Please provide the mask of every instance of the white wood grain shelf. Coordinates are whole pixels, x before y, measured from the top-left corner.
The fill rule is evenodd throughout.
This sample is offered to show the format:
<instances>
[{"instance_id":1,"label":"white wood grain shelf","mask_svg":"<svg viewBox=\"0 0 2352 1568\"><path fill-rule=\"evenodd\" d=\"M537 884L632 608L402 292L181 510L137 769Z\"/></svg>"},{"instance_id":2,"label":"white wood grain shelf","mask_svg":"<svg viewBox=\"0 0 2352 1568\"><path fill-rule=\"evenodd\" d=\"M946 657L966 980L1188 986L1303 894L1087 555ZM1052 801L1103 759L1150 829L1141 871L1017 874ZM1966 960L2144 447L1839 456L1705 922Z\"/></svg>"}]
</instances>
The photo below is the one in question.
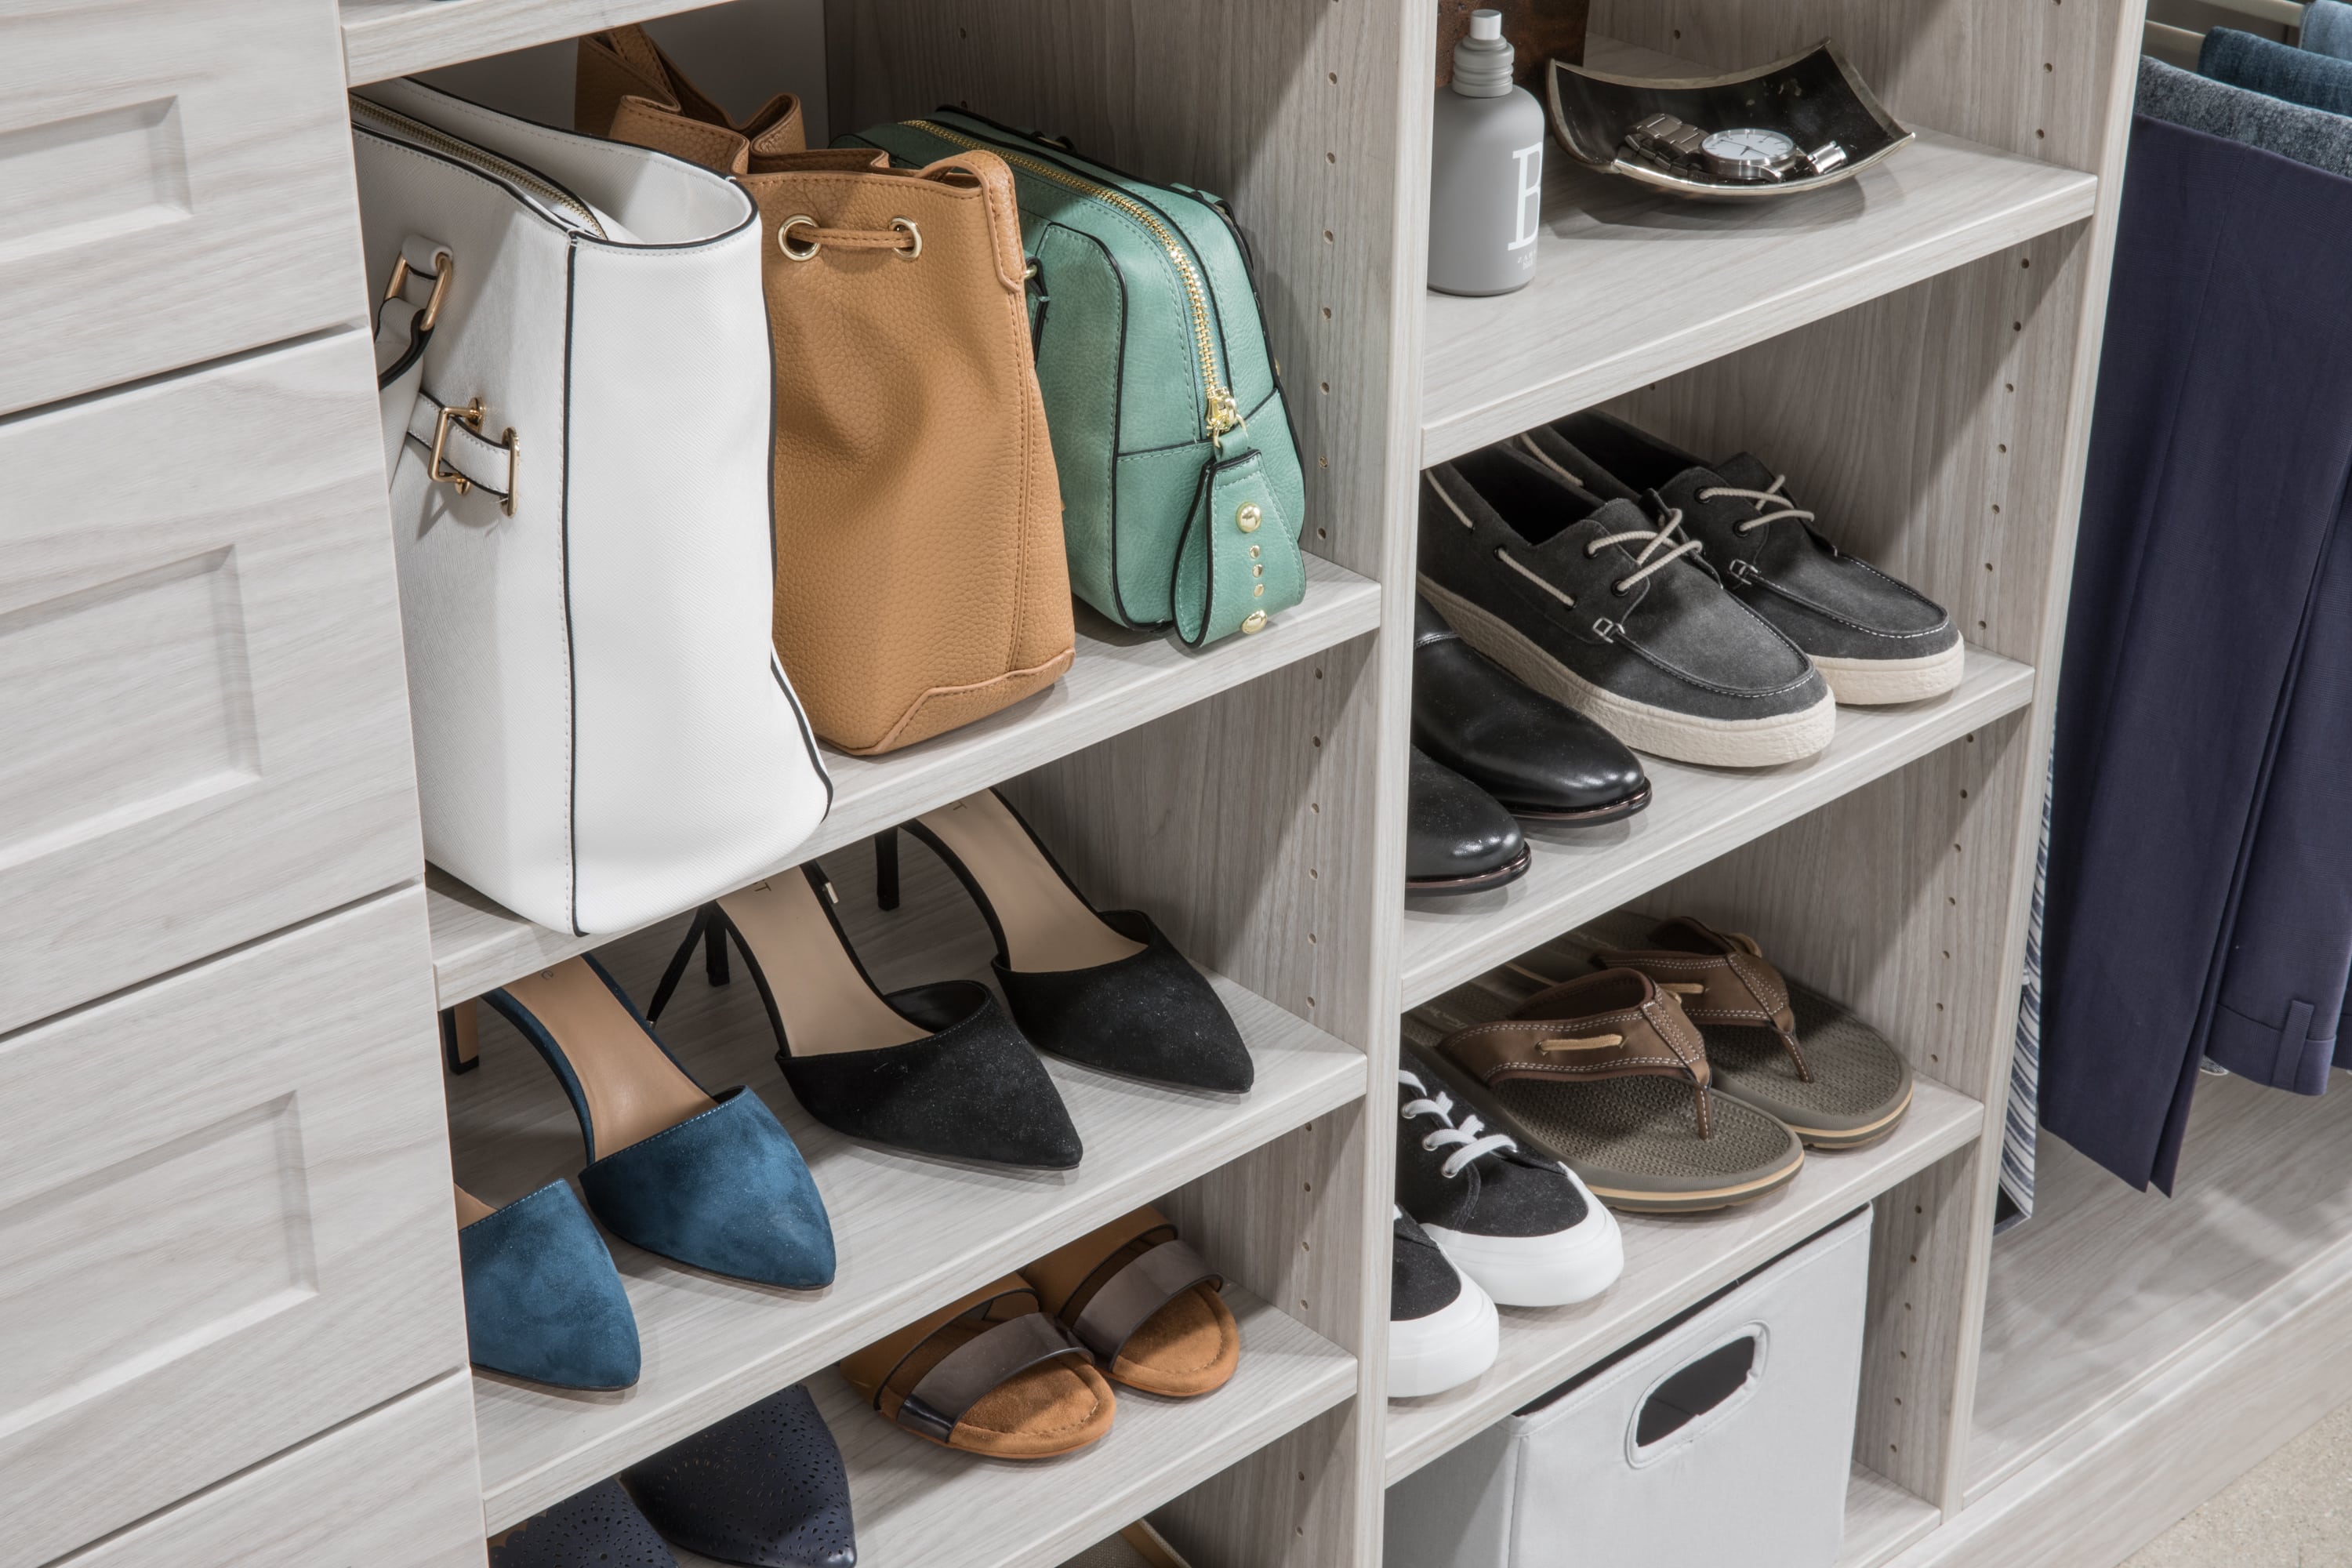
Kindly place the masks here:
<instances>
[{"instance_id":1,"label":"white wood grain shelf","mask_svg":"<svg viewBox=\"0 0 2352 1568\"><path fill-rule=\"evenodd\" d=\"M794 852L794 864L840 850L887 827L1378 628L1380 586L1310 553L1307 555L1307 595L1301 605L1276 616L1265 631L1190 653L1169 635L1120 630L1080 605L1076 660L1056 685L985 720L888 755L867 758L824 752L835 791L830 814L810 840ZM612 940L612 936L577 937L528 921L438 869L428 869L427 887L436 991L444 1006Z\"/></svg>"},{"instance_id":2,"label":"white wood grain shelf","mask_svg":"<svg viewBox=\"0 0 2352 1568\"><path fill-rule=\"evenodd\" d=\"M1050 1568L1350 1396L1357 1380L1354 1358L1263 1301L1230 1285L1224 1293L1240 1323L1243 1352L1234 1380L1213 1395L1172 1401L1119 1388L1116 1424L1104 1439L1076 1455L1044 1462L990 1461L922 1441L884 1422L833 1372L811 1380L813 1393L842 1450L852 1498L859 1560L882 1565L954 1564L956 1568ZM724 1568L712 1560L679 1551L680 1568Z\"/></svg>"},{"instance_id":3,"label":"white wood grain shelf","mask_svg":"<svg viewBox=\"0 0 2352 1568\"><path fill-rule=\"evenodd\" d=\"M1474 1383L1423 1399L1390 1401L1387 1426L1387 1481L1391 1485L1501 1418L1977 1137L1984 1121L1979 1103L1928 1079L1921 1079L1911 1111L1890 1137L1874 1147L1842 1152L1811 1151L1797 1179L1773 1195L1737 1208L1696 1216L1621 1215L1626 1256L1625 1272L1611 1289L1591 1300L1564 1309L1501 1309L1501 1350L1496 1364Z\"/></svg>"},{"instance_id":4,"label":"white wood grain shelf","mask_svg":"<svg viewBox=\"0 0 2352 1568\"><path fill-rule=\"evenodd\" d=\"M2308 1301L2340 1292L2352 1271L2352 1095L2339 1087L2315 1100L2275 1091L2231 1076L2200 1080L2172 1197L2133 1190L2046 1131L2038 1145L2035 1215L1994 1242L1969 1461L1969 1502L2182 1367L2277 1323Z\"/></svg>"},{"instance_id":5,"label":"white wood grain shelf","mask_svg":"<svg viewBox=\"0 0 2352 1568\"><path fill-rule=\"evenodd\" d=\"M1916 143L1836 188L1783 202L1692 202L1582 168L1555 146L1549 148L1539 264L1533 283L1511 295L1480 299L1429 294L1425 301L1421 459L1425 467L1637 388L2092 215L2096 177L1921 129ZM1685 61L1594 39L1593 64L1634 74L1688 74Z\"/></svg>"},{"instance_id":6,"label":"white wood grain shelf","mask_svg":"<svg viewBox=\"0 0 2352 1568\"><path fill-rule=\"evenodd\" d=\"M1931 1532L1941 1521L1941 1511L1933 1504L1864 1466L1855 1463L1851 1469L1845 1512L1845 1526L1837 1568L1878 1568Z\"/></svg>"},{"instance_id":7,"label":"white wood grain shelf","mask_svg":"<svg viewBox=\"0 0 2352 1568\"><path fill-rule=\"evenodd\" d=\"M711 0L339 0L347 79L353 85L404 76L694 8Z\"/></svg>"},{"instance_id":8,"label":"white wood grain shelf","mask_svg":"<svg viewBox=\"0 0 2352 1568\"><path fill-rule=\"evenodd\" d=\"M1941 747L2032 700L2035 673L2026 666L1970 646L1960 687L1940 700L1884 708L1839 708L1835 738L1827 751L1803 763L1751 770L1708 768L1643 757L1654 789L1653 805L1628 821L1594 829L1525 825L1534 860L1528 874L1503 889L1474 895L1407 900L1402 942L1402 1005L1408 1008Z\"/></svg>"},{"instance_id":9,"label":"white wood grain shelf","mask_svg":"<svg viewBox=\"0 0 2352 1568\"><path fill-rule=\"evenodd\" d=\"M839 1259L835 1283L819 1292L772 1290L678 1268L614 1239L612 1244L639 1327L645 1362L639 1384L622 1394L574 1396L482 1374L474 1382L488 1527L494 1531L792 1382L806 1377L881 1334L1362 1095L1367 1064L1361 1053L1224 979L1216 982L1256 1060L1255 1086L1239 1098L1162 1089L1045 1058L1087 1146L1077 1171L1046 1174L925 1159L855 1143L810 1121L774 1066L775 1039L756 990L738 963L733 984L711 988L696 963L657 1026L664 1042L707 1087L751 1083L777 1112L806 1157L829 1210ZM552 1076L523 1040L483 1008L479 1068L447 1081L455 1179L487 1202L500 1205L581 1165L577 1124ZM961 974L984 978L993 944L977 910L930 852L909 841L903 853L904 906L892 915L873 907L870 857L846 857L834 872L844 921L877 984L887 990ZM686 927L682 918L614 943L599 956L632 996L646 999ZM1225 1423L1243 1421L1246 1399L1218 1405Z\"/></svg>"}]
</instances>

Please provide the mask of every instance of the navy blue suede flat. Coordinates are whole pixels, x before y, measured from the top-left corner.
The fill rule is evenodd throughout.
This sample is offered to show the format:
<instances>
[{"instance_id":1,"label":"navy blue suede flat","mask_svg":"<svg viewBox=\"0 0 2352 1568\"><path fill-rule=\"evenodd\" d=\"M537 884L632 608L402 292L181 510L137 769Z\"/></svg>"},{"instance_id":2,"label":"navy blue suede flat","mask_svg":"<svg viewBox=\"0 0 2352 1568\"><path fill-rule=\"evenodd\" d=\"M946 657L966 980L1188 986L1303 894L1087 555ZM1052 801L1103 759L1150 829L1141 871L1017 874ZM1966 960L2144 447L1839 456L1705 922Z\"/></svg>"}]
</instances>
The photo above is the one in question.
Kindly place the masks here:
<instances>
[{"instance_id":1,"label":"navy blue suede flat","mask_svg":"<svg viewBox=\"0 0 2352 1568\"><path fill-rule=\"evenodd\" d=\"M808 1289L831 1282L835 1265L834 1242L824 1205L801 1153L763 1101L740 1086L712 1097L678 1066L619 986L593 959L581 956L486 994L484 999L538 1048L568 1093L582 1128L588 1161L579 1179L589 1206L608 1229L641 1248L712 1272L771 1285Z\"/></svg>"},{"instance_id":2,"label":"navy blue suede flat","mask_svg":"<svg viewBox=\"0 0 2352 1568\"><path fill-rule=\"evenodd\" d=\"M609 1479L572 1495L489 1541L488 1551L488 1568L677 1568L676 1557L617 1482Z\"/></svg>"},{"instance_id":3,"label":"navy blue suede flat","mask_svg":"<svg viewBox=\"0 0 2352 1568\"><path fill-rule=\"evenodd\" d=\"M849 1494L842 1455L804 1385L793 1385L627 1468L620 1478L649 1521L668 1542L706 1557L754 1568L853 1568L856 1559Z\"/></svg>"},{"instance_id":4,"label":"navy blue suede flat","mask_svg":"<svg viewBox=\"0 0 2352 1568\"><path fill-rule=\"evenodd\" d=\"M480 1213L458 1230L470 1361L479 1367L560 1387L590 1390L625 1389L638 1381L641 1348L632 1310L604 1240L565 1181L558 1180L489 1213L461 1191L457 1194L460 1218Z\"/></svg>"}]
</instances>

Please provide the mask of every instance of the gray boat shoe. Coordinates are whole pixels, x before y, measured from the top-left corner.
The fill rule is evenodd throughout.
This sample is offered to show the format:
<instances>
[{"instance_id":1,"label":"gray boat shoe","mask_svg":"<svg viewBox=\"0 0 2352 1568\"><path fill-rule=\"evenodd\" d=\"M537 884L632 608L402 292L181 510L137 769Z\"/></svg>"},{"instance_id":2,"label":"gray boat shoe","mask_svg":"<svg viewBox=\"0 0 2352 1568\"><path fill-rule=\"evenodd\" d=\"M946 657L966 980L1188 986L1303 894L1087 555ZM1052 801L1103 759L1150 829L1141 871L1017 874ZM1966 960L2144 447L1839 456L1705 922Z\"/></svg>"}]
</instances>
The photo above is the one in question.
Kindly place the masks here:
<instances>
[{"instance_id":1,"label":"gray boat shoe","mask_svg":"<svg viewBox=\"0 0 2352 1568\"><path fill-rule=\"evenodd\" d=\"M1476 451L1423 474L1420 533L1420 586L1462 638L1531 688L1587 715L1629 745L1656 755L1708 765L1760 766L1802 760L1826 748L1834 731L1834 702L1828 683L1796 643L1731 595L1673 520L1654 522L1631 500L1601 500L1516 447Z\"/></svg>"},{"instance_id":2,"label":"gray boat shoe","mask_svg":"<svg viewBox=\"0 0 2352 1568\"><path fill-rule=\"evenodd\" d=\"M1964 653L1959 631L1941 605L1857 557L1841 552L1811 526L1816 514L1795 504L1781 476L1747 452L1711 465L1609 415L1591 410L1523 435L1520 448L1602 500L1632 500L1654 494L1653 511L1676 513L1734 595L1810 654L1841 704L1876 705L1917 700L1948 693L1961 680Z\"/></svg>"}]
</instances>

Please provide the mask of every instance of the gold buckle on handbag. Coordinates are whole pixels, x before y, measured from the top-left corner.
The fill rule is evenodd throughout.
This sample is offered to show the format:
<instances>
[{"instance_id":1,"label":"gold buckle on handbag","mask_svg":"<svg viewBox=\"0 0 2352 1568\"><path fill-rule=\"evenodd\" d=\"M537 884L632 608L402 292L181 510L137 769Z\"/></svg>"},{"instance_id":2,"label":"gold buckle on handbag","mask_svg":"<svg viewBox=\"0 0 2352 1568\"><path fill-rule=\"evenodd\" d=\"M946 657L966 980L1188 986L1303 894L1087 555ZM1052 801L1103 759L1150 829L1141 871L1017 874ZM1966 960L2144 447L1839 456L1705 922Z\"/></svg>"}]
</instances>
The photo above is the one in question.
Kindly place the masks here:
<instances>
[{"instance_id":1,"label":"gold buckle on handbag","mask_svg":"<svg viewBox=\"0 0 2352 1568\"><path fill-rule=\"evenodd\" d=\"M451 283L454 272L454 259L446 250L436 253L436 261L438 270L418 329L427 332L433 330ZM383 299L386 303L399 298L413 270L406 256L398 257Z\"/></svg>"},{"instance_id":2,"label":"gold buckle on handbag","mask_svg":"<svg viewBox=\"0 0 2352 1568\"><path fill-rule=\"evenodd\" d=\"M476 481L446 464L446 447L452 421L461 422L478 437L483 429L484 412L480 398L475 397L466 406L444 405L437 409L428 474L432 481L450 484L460 496L469 493ZM509 487L499 501L503 515L513 516L519 468L520 440L514 428L507 427L499 444L509 456Z\"/></svg>"}]
</instances>

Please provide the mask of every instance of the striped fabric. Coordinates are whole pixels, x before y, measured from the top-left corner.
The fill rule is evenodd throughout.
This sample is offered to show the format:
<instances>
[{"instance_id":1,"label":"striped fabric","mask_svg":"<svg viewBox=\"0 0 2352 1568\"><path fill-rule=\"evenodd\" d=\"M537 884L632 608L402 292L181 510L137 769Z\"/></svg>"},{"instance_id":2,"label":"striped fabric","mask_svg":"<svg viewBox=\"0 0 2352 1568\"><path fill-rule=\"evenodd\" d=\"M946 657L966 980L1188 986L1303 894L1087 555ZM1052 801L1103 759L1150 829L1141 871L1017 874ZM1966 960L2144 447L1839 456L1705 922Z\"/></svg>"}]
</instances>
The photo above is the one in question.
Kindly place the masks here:
<instances>
[{"instance_id":1,"label":"striped fabric","mask_svg":"<svg viewBox=\"0 0 2352 1568\"><path fill-rule=\"evenodd\" d=\"M2011 1079L2003 1138L2000 1185L2019 1211L2006 1225L2030 1218L2033 1208L2038 1121L2043 910L2048 866L2051 818L2050 791L2046 778L2040 838L2029 919ZM2050 776L2054 779L2054 753Z\"/></svg>"}]
</instances>

